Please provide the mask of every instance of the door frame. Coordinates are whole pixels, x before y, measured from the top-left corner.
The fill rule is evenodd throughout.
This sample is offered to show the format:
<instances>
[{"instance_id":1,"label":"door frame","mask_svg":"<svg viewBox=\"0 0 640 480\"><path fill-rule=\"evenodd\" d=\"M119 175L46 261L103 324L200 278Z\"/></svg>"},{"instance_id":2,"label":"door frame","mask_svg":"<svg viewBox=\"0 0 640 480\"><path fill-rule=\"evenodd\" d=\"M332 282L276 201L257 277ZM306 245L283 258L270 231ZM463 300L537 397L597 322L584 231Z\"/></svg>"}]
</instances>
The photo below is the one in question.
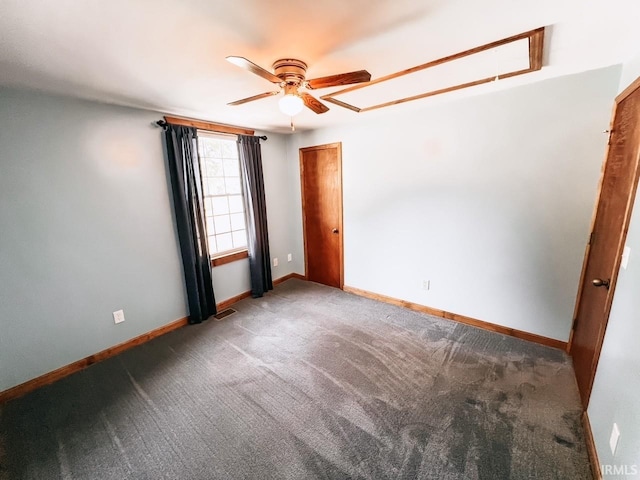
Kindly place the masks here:
<instances>
[{"instance_id":1,"label":"door frame","mask_svg":"<svg viewBox=\"0 0 640 480\"><path fill-rule=\"evenodd\" d=\"M339 243L340 281L340 289L344 290L344 240L343 217L343 187L342 164L342 142L333 143L307 147L299 148L300 177L302 210L303 236L305 271L305 276L308 277L308 254L306 224L306 214L304 176L304 169L303 154L311 151L320 150L337 149L337 155L339 184L340 204L340 208L338 213Z\"/></svg>"},{"instance_id":2,"label":"door frame","mask_svg":"<svg viewBox=\"0 0 640 480\"><path fill-rule=\"evenodd\" d=\"M640 177L640 153L635 164L633 182L625 210L622 227L616 251L616 255L603 315L603 323L598 335L594 357L594 363L592 367L586 398L586 402L583 406L586 411L591 395L611 310L624 249ZM601 173L596 196L596 200L591 219L589 239L585 251L574 311L572 325L566 351L571 354L575 329L581 305L582 295L591 248L591 240L593 236L597 213L599 208L605 174L611 148L611 134L614 129L614 124L619 104L634 92L640 88L640 76L615 98L609 129L609 140L605 152L605 157L601 169Z\"/></svg>"}]
</instances>

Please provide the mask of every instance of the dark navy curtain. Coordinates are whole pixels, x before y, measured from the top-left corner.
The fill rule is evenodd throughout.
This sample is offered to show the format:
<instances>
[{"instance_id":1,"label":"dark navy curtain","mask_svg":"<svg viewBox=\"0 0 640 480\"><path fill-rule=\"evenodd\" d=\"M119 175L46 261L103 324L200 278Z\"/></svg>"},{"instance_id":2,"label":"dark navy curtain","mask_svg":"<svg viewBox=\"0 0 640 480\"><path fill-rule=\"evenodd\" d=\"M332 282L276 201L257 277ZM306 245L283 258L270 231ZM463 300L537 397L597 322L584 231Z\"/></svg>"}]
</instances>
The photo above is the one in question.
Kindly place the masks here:
<instances>
[{"instance_id":1,"label":"dark navy curtain","mask_svg":"<svg viewBox=\"0 0 640 480\"><path fill-rule=\"evenodd\" d=\"M203 196L197 145L197 132L196 128L166 124L165 129L165 136L176 220L188 299L189 323L199 323L217 313L212 282L211 266L207 242Z\"/></svg>"},{"instance_id":2,"label":"dark navy curtain","mask_svg":"<svg viewBox=\"0 0 640 480\"><path fill-rule=\"evenodd\" d=\"M262 297L265 292L273 289L272 275L270 261L265 194L260 141L260 137L238 135L238 148L243 180L245 205L246 208L248 247L251 283L251 293L253 298Z\"/></svg>"}]
</instances>

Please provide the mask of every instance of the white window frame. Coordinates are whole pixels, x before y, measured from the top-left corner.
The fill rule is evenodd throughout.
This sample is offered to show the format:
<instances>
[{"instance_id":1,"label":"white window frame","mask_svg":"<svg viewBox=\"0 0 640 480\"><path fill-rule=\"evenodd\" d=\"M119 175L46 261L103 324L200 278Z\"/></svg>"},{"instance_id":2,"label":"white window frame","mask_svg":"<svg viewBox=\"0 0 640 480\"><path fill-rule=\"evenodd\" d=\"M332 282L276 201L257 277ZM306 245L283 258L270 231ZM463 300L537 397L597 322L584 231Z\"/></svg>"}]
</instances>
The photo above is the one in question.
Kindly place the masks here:
<instances>
[{"instance_id":1,"label":"white window frame","mask_svg":"<svg viewBox=\"0 0 640 480\"><path fill-rule=\"evenodd\" d=\"M203 193L205 213L205 221L207 233L207 243L213 236L216 243L216 252L210 254L213 266L221 265L230 261L238 260L247 257L247 245L232 248L221 251L217 251L217 235L230 233L233 242L234 233L243 232L246 240L247 223L245 205L245 194L243 186L242 171L240 167L237 151L237 136L212 132L204 130L198 130L198 152L200 164L202 189ZM233 160L223 156L219 158L213 157L204 157L202 144L199 142L204 138L209 138L233 142L238 164L238 169L239 193L211 194L209 186L209 179L216 178L225 178L225 187L227 177L232 178L237 178L234 176L229 176L225 175L224 168L222 177L209 176L207 164L208 159L222 160L223 164L225 160ZM230 212L231 208L229 202L229 212L216 215L213 209L213 198L219 198L226 197L228 203L230 196L239 196L242 203L242 212ZM210 233L211 227L215 232L215 217L224 217L229 216L229 226L231 230L227 232L217 233ZM231 223L231 216L241 214L242 214L243 229L239 229L233 230Z\"/></svg>"}]
</instances>

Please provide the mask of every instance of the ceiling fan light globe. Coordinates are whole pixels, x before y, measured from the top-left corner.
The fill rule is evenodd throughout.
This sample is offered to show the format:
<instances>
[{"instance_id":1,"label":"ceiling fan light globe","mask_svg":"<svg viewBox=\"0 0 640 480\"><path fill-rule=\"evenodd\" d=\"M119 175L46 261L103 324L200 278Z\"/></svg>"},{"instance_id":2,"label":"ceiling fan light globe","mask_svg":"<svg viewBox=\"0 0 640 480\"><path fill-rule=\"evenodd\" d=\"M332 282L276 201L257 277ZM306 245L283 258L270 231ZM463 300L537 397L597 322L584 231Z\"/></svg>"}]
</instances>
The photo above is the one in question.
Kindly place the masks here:
<instances>
[{"instance_id":1,"label":"ceiling fan light globe","mask_svg":"<svg viewBox=\"0 0 640 480\"><path fill-rule=\"evenodd\" d=\"M279 101L279 108L281 112L291 117L296 115L301 112L304 107L303 99L297 95L293 94L285 94Z\"/></svg>"}]
</instances>

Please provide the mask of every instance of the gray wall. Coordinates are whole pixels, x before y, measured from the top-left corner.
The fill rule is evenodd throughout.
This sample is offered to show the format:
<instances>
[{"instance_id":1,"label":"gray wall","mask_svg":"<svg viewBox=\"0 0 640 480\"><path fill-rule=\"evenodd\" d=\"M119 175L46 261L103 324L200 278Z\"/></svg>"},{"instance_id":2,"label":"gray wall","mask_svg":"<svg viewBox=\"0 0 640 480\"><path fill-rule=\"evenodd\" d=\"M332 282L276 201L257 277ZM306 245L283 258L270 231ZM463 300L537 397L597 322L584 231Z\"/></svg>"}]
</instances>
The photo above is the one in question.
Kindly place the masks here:
<instances>
[{"instance_id":1,"label":"gray wall","mask_svg":"<svg viewBox=\"0 0 640 480\"><path fill-rule=\"evenodd\" d=\"M629 472L635 464L637 474L627 476L605 475L605 478L640 478L640 412L638 401L640 397L640 350L638 346L640 333L640 191L636 198L634 209L626 244L632 249L627 269L620 270L612 308L588 410L599 458L602 464L622 468L626 465ZM624 89L640 75L640 54L634 59L624 66L620 89ZM621 433L615 456L611 453L609 442L612 426L615 421Z\"/></svg>"},{"instance_id":2,"label":"gray wall","mask_svg":"<svg viewBox=\"0 0 640 480\"><path fill-rule=\"evenodd\" d=\"M608 126L612 99L618 87L620 67L614 67L522 86L505 91L433 105L416 112L395 115L391 107L383 121L367 120L365 112L356 124L296 134L290 139L288 155L292 165L297 166L299 147L342 141L343 149L345 284L351 286L565 341L568 337L582 261L606 138L601 132ZM296 230L298 235L297 258L302 259L301 211L298 206ZM422 290L423 280L431 280L431 291ZM302 262L295 267L302 272Z\"/></svg>"},{"instance_id":3,"label":"gray wall","mask_svg":"<svg viewBox=\"0 0 640 480\"><path fill-rule=\"evenodd\" d=\"M187 313L181 266L162 145L162 131L151 124L162 114L10 89L0 89L0 391L184 317ZM287 229L288 213L289 168L285 153L285 137L271 133L263 148L272 251L286 260L273 272L276 278L292 271L285 258L294 242ZM213 269L216 297L218 302L250 289L246 260ZM124 309L126 322L114 325L112 311Z\"/></svg>"},{"instance_id":4,"label":"gray wall","mask_svg":"<svg viewBox=\"0 0 640 480\"><path fill-rule=\"evenodd\" d=\"M182 274L171 211L161 139L161 130L150 125L159 114L12 90L2 89L0 96L0 391L163 325L186 315ZM127 320L118 326L113 323L112 312L123 308Z\"/></svg>"}]
</instances>

